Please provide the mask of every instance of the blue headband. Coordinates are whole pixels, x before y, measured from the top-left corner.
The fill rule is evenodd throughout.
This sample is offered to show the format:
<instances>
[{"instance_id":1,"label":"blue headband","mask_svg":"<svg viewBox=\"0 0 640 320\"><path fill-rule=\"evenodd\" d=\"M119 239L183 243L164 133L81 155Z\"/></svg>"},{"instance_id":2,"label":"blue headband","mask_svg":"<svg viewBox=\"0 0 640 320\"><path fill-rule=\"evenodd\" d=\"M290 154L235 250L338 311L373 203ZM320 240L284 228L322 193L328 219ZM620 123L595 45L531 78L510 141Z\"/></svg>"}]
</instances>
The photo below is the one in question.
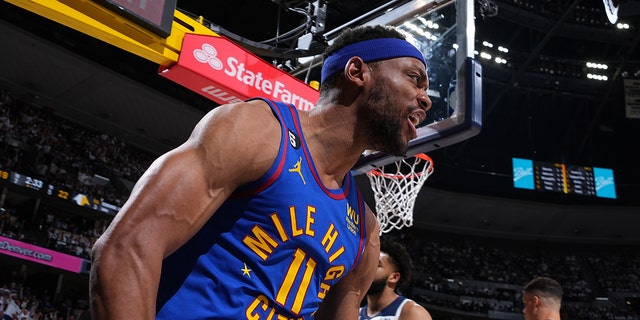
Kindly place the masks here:
<instances>
[{"instance_id":1,"label":"blue headband","mask_svg":"<svg viewBox=\"0 0 640 320\"><path fill-rule=\"evenodd\" d=\"M380 38L378 39L368 40L351 44L344 47L333 53L325 59L321 72L321 84L330 76L336 72L342 70L349 59L355 56L361 57L364 62L369 62L401 57L413 57L419 60L426 66L426 62L421 52L414 46L406 40L395 38Z\"/></svg>"}]
</instances>

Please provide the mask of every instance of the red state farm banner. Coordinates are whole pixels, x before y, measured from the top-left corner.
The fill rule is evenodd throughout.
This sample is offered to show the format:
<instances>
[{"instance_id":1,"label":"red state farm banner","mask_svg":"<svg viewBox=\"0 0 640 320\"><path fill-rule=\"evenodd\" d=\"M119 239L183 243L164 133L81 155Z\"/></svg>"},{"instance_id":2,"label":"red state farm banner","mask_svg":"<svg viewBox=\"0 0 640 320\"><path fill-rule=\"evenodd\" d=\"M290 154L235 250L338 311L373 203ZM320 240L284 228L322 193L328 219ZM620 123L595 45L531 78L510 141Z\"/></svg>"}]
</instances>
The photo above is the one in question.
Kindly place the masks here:
<instances>
[{"instance_id":1,"label":"red state farm banner","mask_svg":"<svg viewBox=\"0 0 640 320\"><path fill-rule=\"evenodd\" d=\"M159 74L220 104L243 101L249 98L260 97L293 104L300 110L310 110L315 104L319 95L318 91L291 75L275 67L237 45L227 38L194 34L186 34L184 38L180 56L176 65L160 68Z\"/></svg>"}]
</instances>

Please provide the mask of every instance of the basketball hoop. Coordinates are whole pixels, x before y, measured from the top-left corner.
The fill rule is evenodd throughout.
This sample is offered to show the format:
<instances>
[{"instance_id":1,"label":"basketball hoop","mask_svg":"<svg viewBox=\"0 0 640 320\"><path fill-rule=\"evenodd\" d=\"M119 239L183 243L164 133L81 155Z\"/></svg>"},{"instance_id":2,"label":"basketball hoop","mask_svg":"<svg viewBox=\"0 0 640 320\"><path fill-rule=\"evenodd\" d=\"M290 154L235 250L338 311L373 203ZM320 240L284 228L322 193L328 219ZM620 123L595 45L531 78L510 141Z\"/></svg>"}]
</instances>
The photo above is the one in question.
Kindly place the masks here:
<instances>
[{"instance_id":1,"label":"basketball hoop","mask_svg":"<svg viewBox=\"0 0 640 320\"><path fill-rule=\"evenodd\" d=\"M370 181L372 189L374 193L375 201L376 213L380 227L380 234L388 232L394 228L398 229L413 226L413 210L416 198L422 186L427 179L433 172L433 162L431 158L425 154L418 154L416 155L379 168L372 169L366 173ZM386 167L388 172L384 172Z\"/></svg>"}]
</instances>

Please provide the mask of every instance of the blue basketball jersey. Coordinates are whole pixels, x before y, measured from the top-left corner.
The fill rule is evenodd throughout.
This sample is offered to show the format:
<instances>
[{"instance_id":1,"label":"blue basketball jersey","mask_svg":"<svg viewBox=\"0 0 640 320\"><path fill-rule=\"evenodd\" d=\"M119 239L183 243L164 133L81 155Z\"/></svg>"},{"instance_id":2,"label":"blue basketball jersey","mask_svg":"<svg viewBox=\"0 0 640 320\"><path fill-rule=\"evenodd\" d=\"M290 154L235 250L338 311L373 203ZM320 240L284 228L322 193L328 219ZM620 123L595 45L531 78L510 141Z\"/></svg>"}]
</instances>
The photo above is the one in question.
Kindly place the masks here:
<instances>
[{"instance_id":1,"label":"blue basketball jersey","mask_svg":"<svg viewBox=\"0 0 640 320\"><path fill-rule=\"evenodd\" d=\"M157 319L312 319L315 311L333 285L358 263L365 246L365 206L352 175L348 173L340 189L328 189L321 183L301 130L297 109L292 105L267 101L276 117L281 123L282 135L279 153L272 166L262 178L255 182L237 189L196 235L177 251L163 261L162 272L157 300Z\"/></svg>"},{"instance_id":2,"label":"blue basketball jersey","mask_svg":"<svg viewBox=\"0 0 640 320\"><path fill-rule=\"evenodd\" d=\"M359 320L395 320L399 319L403 306L410 300L402 296L398 296L393 302L383 309L377 314L373 316L367 316L367 305L360 308L359 316Z\"/></svg>"}]
</instances>

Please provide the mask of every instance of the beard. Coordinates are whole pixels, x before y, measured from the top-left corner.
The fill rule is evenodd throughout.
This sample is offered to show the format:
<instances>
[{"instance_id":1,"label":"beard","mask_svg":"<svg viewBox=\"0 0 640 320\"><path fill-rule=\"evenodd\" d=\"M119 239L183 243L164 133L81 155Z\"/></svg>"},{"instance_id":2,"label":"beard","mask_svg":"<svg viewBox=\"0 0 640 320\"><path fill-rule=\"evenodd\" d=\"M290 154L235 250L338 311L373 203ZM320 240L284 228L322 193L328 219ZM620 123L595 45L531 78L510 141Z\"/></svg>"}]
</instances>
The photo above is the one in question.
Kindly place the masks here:
<instances>
[{"instance_id":1,"label":"beard","mask_svg":"<svg viewBox=\"0 0 640 320\"><path fill-rule=\"evenodd\" d=\"M372 283L370 287L367 292L367 295L374 295L379 294L383 291L387 284L387 279L385 278L381 278L383 279L375 279Z\"/></svg>"},{"instance_id":2,"label":"beard","mask_svg":"<svg viewBox=\"0 0 640 320\"><path fill-rule=\"evenodd\" d=\"M390 94L386 88L382 85L376 85L373 89L371 94L368 99L367 103L369 107L359 115L363 121L365 127L372 142L372 149L397 156L401 156L405 155L408 149L408 142L403 140L402 133L403 125L406 119L400 117L399 112L395 106L389 99Z\"/></svg>"}]
</instances>

